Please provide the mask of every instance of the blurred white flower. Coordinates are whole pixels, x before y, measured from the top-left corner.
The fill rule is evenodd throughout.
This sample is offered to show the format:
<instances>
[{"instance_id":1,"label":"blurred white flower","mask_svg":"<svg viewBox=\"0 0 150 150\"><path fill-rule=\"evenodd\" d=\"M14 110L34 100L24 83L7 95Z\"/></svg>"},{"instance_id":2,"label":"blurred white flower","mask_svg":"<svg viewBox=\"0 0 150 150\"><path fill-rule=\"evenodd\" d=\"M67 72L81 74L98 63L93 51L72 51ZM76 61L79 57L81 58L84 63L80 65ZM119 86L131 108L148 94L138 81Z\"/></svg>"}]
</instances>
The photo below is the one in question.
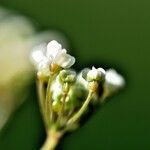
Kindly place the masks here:
<instances>
[{"instance_id":1,"label":"blurred white flower","mask_svg":"<svg viewBox=\"0 0 150 150\"><path fill-rule=\"evenodd\" d=\"M124 86L125 82L124 78L119 74L115 71L117 70L111 69L110 69L106 71L105 79L105 83L110 85L116 88L119 88Z\"/></svg>"},{"instance_id":2,"label":"blurred white flower","mask_svg":"<svg viewBox=\"0 0 150 150\"><path fill-rule=\"evenodd\" d=\"M61 43L60 45L57 41L53 40L54 41L49 42L47 46L44 44L39 46L34 49L31 55L31 59L40 71L41 67L48 65L49 67L52 64L56 64L61 67L64 68L68 68L72 66L75 62L75 58L72 56L68 54L67 53L66 49L62 49Z\"/></svg>"},{"instance_id":3,"label":"blurred white flower","mask_svg":"<svg viewBox=\"0 0 150 150\"><path fill-rule=\"evenodd\" d=\"M125 82L124 78L113 69L110 69L106 71L104 86L104 93L106 97L111 95L116 92L120 89L124 87L125 83Z\"/></svg>"},{"instance_id":4,"label":"blurred white flower","mask_svg":"<svg viewBox=\"0 0 150 150\"><path fill-rule=\"evenodd\" d=\"M98 81L104 78L105 74L105 70L103 68L99 68L97 69L93 66L91 70L88 71L87 76L87 81L91 81L96 80Z\"/></svg>"}]
</instances>

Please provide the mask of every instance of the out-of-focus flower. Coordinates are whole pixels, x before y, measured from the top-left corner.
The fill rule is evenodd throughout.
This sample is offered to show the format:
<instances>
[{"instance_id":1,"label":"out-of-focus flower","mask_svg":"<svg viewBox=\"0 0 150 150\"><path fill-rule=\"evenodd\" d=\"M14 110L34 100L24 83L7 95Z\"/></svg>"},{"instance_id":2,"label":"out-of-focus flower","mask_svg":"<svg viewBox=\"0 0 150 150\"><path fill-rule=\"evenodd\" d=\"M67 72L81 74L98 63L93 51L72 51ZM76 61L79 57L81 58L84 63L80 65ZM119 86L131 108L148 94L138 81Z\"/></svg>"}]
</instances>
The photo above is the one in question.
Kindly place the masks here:
<instances>
[{"instance_id":1,"label":"out-of-focus flower","mask_svg":"<svg viewBox=\"0 0 150 150\"><path fill-rule=\"evenodd\" d=\"M31 86L34 72L33 67L29 59L29 56L33 47L42 43L47 43L52 40L55 39L59 41L67 48L67 41L62 34L58 31L53 31L53 30L37 32L36 27L34 23L30 21L30 19L24 16L17 14L14 12L0 7L0 63L1 72L0 81L0 130L5 124L8 120L11 115L13 115L14 111L23 103L27 96ZM37 66L42 69L41 73L48 75L49 71L44 61Z\"/></svg>"},{"instance_id":2,"label":"out-of-focus flower","mask_svg":"<svg viewBox=\"0 0 150 150\"><path fill-rule=\"evenodd\" d=\"M114 93L115 92L116 92L120 89L124 87L125 83L125 81L123 77L119 74L115 71L117 70L111 69L107 70L106 72L104 86L104 90L108 92L107 93L108 96Z\"/></svg>"},{"instance_id":3,"label":"out-of-focus flower","mask_svg":"<svg viewBox=\"0 0 150 150\"><path fill-rule=\"evenodd\" d=\"M116 70L112 69L110 69L106 71L105 82L105 83L110 85L116 88L118 88L123 87L125 83L124 79L121 75L116 72Z\"/></svg>"}]
</instances>

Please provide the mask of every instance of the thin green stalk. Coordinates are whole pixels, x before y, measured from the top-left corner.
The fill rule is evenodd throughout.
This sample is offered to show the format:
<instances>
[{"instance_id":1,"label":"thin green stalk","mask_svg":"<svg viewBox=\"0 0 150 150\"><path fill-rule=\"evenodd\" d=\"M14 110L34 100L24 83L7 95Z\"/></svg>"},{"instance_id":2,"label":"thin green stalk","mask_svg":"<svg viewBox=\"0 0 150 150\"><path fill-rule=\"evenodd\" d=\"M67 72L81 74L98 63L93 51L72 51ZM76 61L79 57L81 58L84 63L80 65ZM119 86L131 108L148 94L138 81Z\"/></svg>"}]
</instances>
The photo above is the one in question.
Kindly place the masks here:
<instances>
[{"instance_id":1,"label":"thin green stalk","mask_svg":"<svg viewBox=\"0 0 150 150\"><path fill-rule=\"evenodd\" d=\"M37 86L39 99L40 110L42 114L44 123L47 128L47 125L45 113L44 108L45 110L44 106L45 107L44 105L45 101L45 90L43 81L39 79L37 82Z\"/></svg>"},{"instance_id":2,"label":"thin green stalk","mask_svg":"<svg viewBox=\"0 0 150 150\"><path fill-rule=\"evenodd\" d=\"M60 114L60 116L63 116L64 114L65 106L67 95L67 93L64 93L62 101L62 106Z\"/></svg>"},{"instance_id":3,"label":"thin green stalk","mask_svg":"<svg viewBox=\"0 0 150 150\"><path fill-rule=\"evenodd\" d=\"M53 75L49 78L46 92L46 95L45 106L46 118L48 122L48 127L50 125L50 121L54 120L53 119L52 103L52 98L51 85L54 78L54 75Z\"/></svg>"},{"instance_id":4,"label":"thin green stalk","mask_svg":"<svg viewBox=\"0 0 150 150\"><path fill-rule=\"evenodd\" d=\"M68 124L72 124L79 120L82 115L85 111L86 110L89 103L92 98L93 92L89 91L89 93L85 101L82 106L76 114L75 112L75 115L71 118L68 120Z\"/></svg>"}]
</instances>

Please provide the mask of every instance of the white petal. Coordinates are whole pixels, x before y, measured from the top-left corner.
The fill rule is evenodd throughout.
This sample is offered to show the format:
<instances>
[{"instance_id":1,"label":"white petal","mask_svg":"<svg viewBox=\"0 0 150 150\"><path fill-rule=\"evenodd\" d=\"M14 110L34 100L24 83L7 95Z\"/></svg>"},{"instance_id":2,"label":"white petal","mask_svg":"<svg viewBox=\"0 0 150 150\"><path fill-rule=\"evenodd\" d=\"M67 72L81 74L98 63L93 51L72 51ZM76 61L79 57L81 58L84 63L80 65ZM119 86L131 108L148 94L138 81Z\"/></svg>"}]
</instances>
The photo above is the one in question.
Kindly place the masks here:
<instances>
[{"instance_id":1,"label":"white petal","mask_svg":"<svg viewBox=\"0 0 150 150\"><path fill-rule=\"evenodd\" d=\"M47 59L45 59L40 62L39 63L37 67L39 71L43 70L47 68L49 68L51 61L50 60L46 58Z\"/></svg>"},{"instance_id":2,"label":"white petal","mask_svg":"<svg viewBox=\"0 0 150 150\"><path fill-rule=\"evenodd\" d=\"M63 53L67 53L67 50L65 49L63 49L59 52Z\"/></svg>"},{"instance_id":3,"label":"white petal","mask_svg":"<svg viewBox=\"0 0 150 150\"><path fill-rule=\"evenodd\" d=\"M56 57L54 61L54 62L63 68L68 68L72 66L75 62L75 58L72 56L68 54L67 55L65 50L61 50L63 51L59 53Z\"/></svg>"},{"instance_id":4,"label":"white petal","mask_svg":"<svg viewBox=\"0 0 150 150\"><path fill-rule=\"evenodd\" d=\"M124 86L125 83L124 78L113 69L108 69L110 70L106 71L106 74L105 79L107 84L110 84L115 87L120 87Z\"/></svg>"},{"instance_id":5,"label":"white petal","mask_svg":"<svg viewBox=\"0 0 150 150\"><path fill-rule=\"evenodd\" d=\"M93 66L92 69L93 70L91 70L87 73L87 77L92 79L96 79L98 74L97 69L96 70Z\"/></svg>"},{"instance_id":6,"label":"white petal","mask_svg":"<svg viewBox=\"0 0 150 150\"><path fill-rule=\"evenodd\" d=\"M102 68L98 68L98 71L102 73L104 76L105 74L105 70Z\"/></svg>"},{"instance_id":7,"label":"white petal","mask_svg":"<svg viewBox=\"0 0 150 150\"><path fill-rule=\"evenodd\" d=\"M47 51L46 55L48 58L51 57L55 58L56 56L59 52L59 50L60 52L62 48L61 43L60 45L57 41L53 40L54 41L49 42L47 46Z\"/></svg>"},{"instance_id":8,"label":"white petal","mask_svg":"<svg viewBox=\"0 0 150 150\"><path fill-rule=\"evenodd\" d=\"M43 60L47 59L45 55L45 53L46 49L45 44L41 44L43 45L40 45L34 48L31 54L31 60L34 64L38 64L39 63Z\"/></svg>"},{"instance_id":9,"label":"white petal","mask_svg":"<svg viewBox=\"0 0 150 150\"><path fill-rule=\"evenodd\" d=\"M97 69L93 66L92 65L92 70L96 70Z\"/></svg>"},{"instance_id":10,"label":"white petal","mask_svg":"<svg viewBox=\"0 0 150 150\"><path fill-rule=\"evenodd\" d=\"M103 78L105 74L105 70L103 68L99 68L97 69L93 66L91 70L87 73L87 79L88 81L97 80L103 79Z\"/></svg>"}]
</instances>

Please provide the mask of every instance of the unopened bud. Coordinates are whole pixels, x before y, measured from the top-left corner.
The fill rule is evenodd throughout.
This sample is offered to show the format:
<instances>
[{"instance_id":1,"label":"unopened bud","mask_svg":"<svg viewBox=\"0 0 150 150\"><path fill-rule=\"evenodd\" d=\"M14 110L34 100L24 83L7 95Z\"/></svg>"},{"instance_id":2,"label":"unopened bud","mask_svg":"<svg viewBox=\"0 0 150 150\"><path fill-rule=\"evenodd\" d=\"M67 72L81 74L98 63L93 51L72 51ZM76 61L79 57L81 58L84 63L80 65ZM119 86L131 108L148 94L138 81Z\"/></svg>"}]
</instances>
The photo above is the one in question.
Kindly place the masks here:
<instances>
[{"instance_id":1,"label":"unopened bud","mask_svg":"<svg viewBox=\"0 0 150 150\"><path fill-rule=\"evenodd\" d=\"M90 69L86 69L82 71L82 76L86 81L90 82L94 81L98 81L98 82L103 80L105 75L105 70L103 68L99 68L97 69L94 67L92 67L91 71Z\"/></svg>"},{"instance_id":2,"label":"unopened bud","mask_svg":"<svg viewBox=\"0 0 150 150\"><path fill-rule=\"evenodd\" d=\"M61 81L65 83L66 82L71 83L75 82L76 78L76 73L74 71L70 70L62 70L61 72L60 70L59 76Z\"/></svg>"},{"instance_id":3,"label":"unopened bud","mask_svg":"<svg viewBox=\"0 0 150 150\"><path fill-rule=\"evenodd\" d=\"M97 69L94 67L92 67L92 71L91 69L87 74L87 81L91 82L92 81L99 81L103 80L105 74L105 70L103 68L99 68Z\"/></svg>"}]
</instances>

